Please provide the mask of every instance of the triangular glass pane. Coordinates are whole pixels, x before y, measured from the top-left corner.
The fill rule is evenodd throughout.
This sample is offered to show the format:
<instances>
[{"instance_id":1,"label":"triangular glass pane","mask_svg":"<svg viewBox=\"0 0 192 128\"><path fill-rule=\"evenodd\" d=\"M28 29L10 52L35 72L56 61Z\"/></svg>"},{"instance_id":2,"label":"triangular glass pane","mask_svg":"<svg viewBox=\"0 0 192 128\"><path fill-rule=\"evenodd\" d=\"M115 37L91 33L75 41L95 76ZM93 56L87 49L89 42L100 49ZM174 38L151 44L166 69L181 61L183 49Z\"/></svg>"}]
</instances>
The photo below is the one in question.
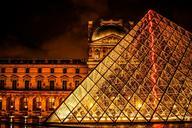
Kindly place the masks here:
<instances>
[{"instance_id":1,"label":"triangular glass pane","mask_svg":"<svg viewBox=\"0 0 192 128\"><path fill-rule=\"evenodd\" d=\"M125 49L125 48L120 45L117 45L114 49L114 51L118 53L120 56L122 54Z\"/></svg>"},{"instance_id":2,"label":"triangular glass pane","mask_svg":"<svg viewBox=\"0 0 192 128\"><path fill-rule=\"evenodd\" d=\"M106 57L103 61L103 64L109 68L114 62L110 57Z\"/></svg>"},{"instance_id":3,"label":"triangular glass pane","mask_svg":"<svg viewBox=\"0 0 192 128\"><path fill-rule=\"evenodd\" d=\"M49 123L50 122L61 123L61 120L55 115L57 114L53 114L47 121Z\"/></svg>"},{"instance_id":4,"label":"triangular glass pane","mask_svg":"<svg viewBox=\"0 0 192 128\"><path fill-rule=\"evenodd\" d=\"M118 95L113 102L120 110L123 110L127 103L127 101L122 95L118 94Z\"/></svg>"},{"instance_id":5,"label":"triangular glass pane","mask_svg":"<svg viewBox=\"0 0 192 128\"><path fill-rule=\"evenodd\" d=\"M63 103L60 108L55 111L57 112L55 112L61 121L62 121L67 117L70 112L66 105Z\"/></svg>"},{"instance_id":6,"label":"triangular glass pane","mask_svg":"<svg viewBox=\"0 0 192 128\"><path fill-rule=\"evenodd\" d=\"M87 114L83 119L81 122L86 123L95 122L94 118L88 113Z\"/></svg>"},{"instance_id":7,"label":"triangular glass pane","mask_svg":"<svg viewBox=\"0 0 192 128\"><path fill-rule=\"evenodd\" d=\"M113 122L109 116L105 113L104 113L100 119L99 122Z\"/></svg>"},{"instance_id":8,"label":"triangular glass pane","mask_svg":"<svg viewBox=\"0 0 192 128\"><path fill-rule=\"evenodd\" d=\"M162 104L160 103L158 106L158 107L155 112L156 113L163 119L166 121L168 117L170 112L168 108L167 108Z\"/></svg>"},{"instance_id":9,"label":"triangular glass pane","mask_svg":"<svg viewBox=\"0 0 192 128\"><path fill-rule=\"evenodd\" d=\"M105 91L106 92L104 92L107 97L108 95L108 98L112 101L118 94L118 93L114 87L113 86L109 86Z\"/></svg>"},{"instance_id":10,"label":"triangular glass pane","mask_svg":"<svg viewBox=\"0 0 192 128\"><path fill-rule=\"evenodd\" d=\"M90 113L96 122L98 122L103 114L104 111L102 109L96 102L93 107L91 109L89 113Z\"/></svg>"},{"instance_id":11,"label":"triangular glass pane","mask_svg":"<svg viewBox=\"0 0 192 128\"><path fill-rule=\"evenodd\" d=\"M83 81L81 85L85 88L86 91L89 91L94 85L94 83L88 76L87 79Z\"/></svg>"},{"instance_id":12,"label":"triangular glass pane","mask_svg":"<svg viewBox=\"0 0 192 128\"><path fill-rule=\"evenodd\" d=\"M163 104L170 110L171 110L173 105L175 101L169 96L166 94L164 94L164 95L161 102Z\"/></svg>"},{"instance_id":13,"label":"triangular glass pane","mask_svg":"<svg viewBox=\"0 0 192 128\"><path fill-rule=\"evenodd\" d=\"M134 92L126 85L125 85L121 91L122 92L120 92L123 97L128 100L130 99Z\"/></svg>"},{"instance_id":14,"label":"triangular glass pane","mask_svg":"<svg viewBox=\"0 0 192 128\"><path fill-rule=\"evenodd\" d=\"M116 74L116 75L120 73L119 72L123 69L116 63L115 63L110 67L112 68L110 68L112 72Z\"/></svg>"},{"instance_id":15,"label":"triangular glass pane","mask_svg":"<svg viewBox=\"0 0 192 128\"><path fill-rule=\"evenodd\" d=\"M188 107L188 110L187 111L192 114L192 101L191 101Z\"/></svg>"},{"instance_id":16,"label":"triangular glass pane","mask_svg":"<svg viewBox=\"0 0 192 128\"><path fill-rule=\"evenodd\" d=\"M155 112L151 120L149 121L154 122L158 122L163 121L161 122L166 121L164 120L156 113Z\"/></svg>"},{"instance_id":17,"label":"triangular glass pane","mask_svg":"<svg viewBox=\"0 0 192 128\"><path fill-rule=\"evenodd\" d=\"M78 122L76 118L74 117L72 113L68 115L68 117L63 121L66 122L73 123L77 123Z\"/></svg>"},{"instance_id":18,"label":"triangular glass pane","mask_svg":"<svg viewBox=\"0 0 192 128\"><path fill-rule=\"evenodd\" d=\"M73 109L79 102L76 97L72 94L65 100L65 103L70 110L72 111Z\"/></svg>"},{"instance_id":19,"label":"triangular glass pane","mask_svg":"<svg viewBox=\"0 0 192 128\"><path fill-rule=\"evenodd\" d=\"M181 88L181 92L180 92L182 95L185 96L186 99L189 100L192 97L192 90L184 82L184 87L183 88ZM186 94L188 94L187 96ZM185 95L186 95L186 96Z\"/></svg>"},{"instance_id":20,"label":"triangular glass pane","mask_svg":"<svg viewBox=\"0 0 192 128\"><path fill-rule=\"evenodd\" d=\"M173 107L171 112L175 115L181 120L183 120L184 116L186 112L179 104L175 103Z\"/></svg>"},{"instance_id":21,"label":"triangular glass pane","mask_svg":"<svg viewBox=\"0 0 192 128\"><path fill-rule=\"evenodd\" d=\"M90 77L95 84L101 77L101 76L95 69L90 75Z\"/></svg>"},{"instance_id":22,"label":"triangular glass pane","mask_svg":"<svg viewBox=\"0 0 192 128\"><path fill-rule=\"evenodd\" d=\"M97 103L98 101L98 103L104 111L108 108L111 103L111 100L104 94L98 99Z\"/></svg>"},{"instance_id":23,"label":"triangular glass pane","mask_svg":"<svg viewBox=\"0 0 192 128\"><path fill-rule=\"evenodd\" d=\"M76 90L74 92L75 97L76 96L79 101L85 96L87 92L85 90L82 86L78 86Z\"/></svg>"},{"instance_id":24,"label":"triangular glass pane","mask_svg":"<svg viewBox=\"0 0 192 128\"><path fill-rule=\"evenodd\" d=\"M151 118L154 111L154 110L151 109L148 105L144 103L144 104L139 111L145 118L146 119L149 121Z\"/></svg>"},{"instance_id":25,"label":"triangular glass pane","mask_svg":"<svg viewBox=\"0 0 192 128\"><path fill-rule=\"evenodd\" d=\"M91 90L89 94L93 97L94 100L97 100L101 95L102 97L103 92L95 85Z\"/></svg>"},{"instance_id":26,"label":"triangular glass pane","mask_svg":"<svg viewBox=\"0 0 192 128\"><path fill-rule=\"evenodd\" d=\"M129 119L129 120L133 121L133 120L138 112L134 107L131 107L133 106L128 103L126 107L124 108L123 112Z\"/></svg>"},{"instance_id":27,"label":"triangular glass pane","mask_svg":"<svg viewBox=\"0 0 192 128\"><path fill-rule=\"evenodd\" d=\"M192 121L192 114L188 113L187 112L184 118L184 121Z\"/></svg>"},{"instance_id":28,"label":"triangular glass pane","mask_svg":"<svg viewBox=\"0 0 192 128\"><path fill-rule=\"evenodd\" d=\"M177 116L172 113L171 112L167 120L168 121L181 121Z\"/></svg>"},{"instance_id":29,"label":"triangular glass pane","mask_svg":"<svg viewBox=\"0 0 192 128\"><path fill-rule=\"evenodd\" d=\"M120 114L120 111L117 106L116 106L112 103L106 111L107 114L111 119L114 123L115 122Z\"/></svg>"},{"instance_id":30,"label":"triangular glass pane","mask_svg":"<svg viewBox=\"0 0 192 128\"><path fill-rule=\"evenodd\" d=\"M100 63L96 68L97 71L102 75L106 72L108 68L102 63Z\"/></svg>"},{"instance_id":31,"label":"triangular glass pane","mask_svg":"<svg viewBox=\"0 0 192 128\"><path fill-rule=\"evenodd\" d=\"M153 92L151 92L148 96L148 97L145 102L145 103L149 106L154 110L155 110L159 102L160 101L156 98L155 97Z\"/></svg>"},{"instance_id":32,"label":"triangular glass pane","mask_svg":"<svg viewBox=\"0 0 192 128\"><path fill-rule=\"evenodd\" d=\"M138 113L135 118L134 121L135 122L147 122L147 120L139 113Z\"/></svg>"},{"instance_id":33,"label":"triangular glass pane","mask_svg":"<svg viewBox=\"0 0 192 128\"><path fill-rule=\"evenodd\" d=\"M186 92L183 96L181 93L181 91L179 95L177 98L176 102L180 105L181 105L182 108L187 108L189 104L190 101L189 101L185 95L186 94L187 94Z\"/></svg>"},{"instance_id":34,"label":"triangular glass pane","mask_svg":"<svg viewBox=\"0 0 192 128\"><path fill-rule=\"evenodd\" d=\"M140 99L142 98L139 98L135 93L131 98L129 102L133 105L131 106L133 106L138 110L142 107L143 103L144 102Z\"/></svg>"},{"instance_id":35,"label":"triangular glass pane","mask_svg":"<svg viewBox=\"0 0 192 128\"><path fill-rule=\"evenodd\" d=\"M122 113L124 112L122 112L116 121L117 122L130 122L130 120Z\"/></svg>"},{"instance_id":36,"label":"triangular glass pane","mask_svg":"<svg viewBox=\"0 0 192 128\"><path fill-rule=\"evenodd\" d=\"M87 113L86 109L85 109L81 103L79 103L74 109L72 112L75 118L79 121L81 121L83 118Z\"/></svg>"},{"instance_id":37,"label":"triangular glass pane","mask_svg":"<svg viewBox=\"0 0 192 128\"><path fill-rule=\"evenodd\" d=\"M121 70L119 74L118 73L118 78L125 84L126 84L128 80L129 80L131 76L124 70Z\"/></svg>"},{"instance_id":38,"label":"triangular glass pane","mask_svg":"<svg viewBox=\"0 0 192 128\"><path fill-rule=\"evenodd\" d=\"M81 102L87 111L89 111L89 109L93 106L95 102L93 98L88 94L87 94Z\"/></svg>"},{"instance_id":39,"label":"triangular glass pane","mask_svg":"<svg viewBox=\"0 0 192 128\"><path fill-rule=\"evenodd\" d=\"M129 44L126 40L123 40L119 43L122 47L126 48Z\"/></svg>"},{"instance_id":40,"label":"triangular glass pane","mask_svg":"<svg viewBox=\"0 0 192 128\"><path fill-rule=\"evenodd\" d=\"M111 51L109 55L109 57L113 59L115 61L120 55L116 52L115 51Z\"/></svg>"}]
</instances>

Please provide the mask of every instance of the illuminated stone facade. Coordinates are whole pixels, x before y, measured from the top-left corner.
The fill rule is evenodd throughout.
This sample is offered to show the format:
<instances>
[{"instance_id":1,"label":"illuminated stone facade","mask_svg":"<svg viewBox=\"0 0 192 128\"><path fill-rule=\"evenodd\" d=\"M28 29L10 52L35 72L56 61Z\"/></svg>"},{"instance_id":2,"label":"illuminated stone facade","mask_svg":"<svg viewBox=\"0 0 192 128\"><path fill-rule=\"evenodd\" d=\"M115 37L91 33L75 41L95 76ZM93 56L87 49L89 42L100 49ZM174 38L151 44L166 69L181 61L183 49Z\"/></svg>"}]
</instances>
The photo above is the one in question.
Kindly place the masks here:
<instances>
[{"instance_id":1,"label":"illuminated stone facade","mask_svg":"<svg viewBox=\"0 0 192 128\"><path fill-rule=\"evenodd\" d=\"M24 120L22 119L27 118L27 122L38 122L38 118L42 118L41 121L51 113L68 95L80 82L87 74L88 70L87 66L85 61L81 60L26 60L20 59L14 60L10 60L0 59L0 89L1 87L0 96L0 114L2 118L6 118L9 121L11 117L16 121Z\"/></svg>"},{"instance_id":2,"label":"illuminated stone facade","mask_svg":"<svg viewBox=\"0 0 192 128\"><path fill-rule=\"evenodd\" d=\"M109 52L117 43L127 32L128 30L126 26L124 25L122 20L101 20L97 26L95 27L94 25L98 22L89 21L88 24L88 42L89 40L88 47L89 45L88 59L87 63L89 70L93 69Z\"/></svg>"},{"instance_id":3,"label":"illuminated stone facade","mask_svg":"<svg viewBox=\"0 0 192 128\"><path fill-rule=\"evenodd\" d=\"M149 10L147 14L126 34L101 62L96 66L82 82L60 105L47 119L47 123L57 123L65 125L69 124L100 123L116 123L141 122L139 123L148 122L192 122L192 41L192 34L159 14L151 10Z\"/></svg>"},{"instance_id":4,"label":"illuminated stone facade","mask_svg":"<svg viewBox=\"0 0 192 128\"><path fill-rule=\"evenodd\" d=\"M0 114L2 118L10 121L12 120L18 122L27 118L26 120L28 123L33 122L37 122L42 121L70 94L87 74L117 43L125 34L127 30L123 25L122 20L113 20L105 21L103 20L94 26L92 21L89 21L88 25L89 31L88 41L89 43L89 52L88 63L84 60L60 60L38 59L31 60L19 59L0 59Z\"/></svg>"}]
</instances>

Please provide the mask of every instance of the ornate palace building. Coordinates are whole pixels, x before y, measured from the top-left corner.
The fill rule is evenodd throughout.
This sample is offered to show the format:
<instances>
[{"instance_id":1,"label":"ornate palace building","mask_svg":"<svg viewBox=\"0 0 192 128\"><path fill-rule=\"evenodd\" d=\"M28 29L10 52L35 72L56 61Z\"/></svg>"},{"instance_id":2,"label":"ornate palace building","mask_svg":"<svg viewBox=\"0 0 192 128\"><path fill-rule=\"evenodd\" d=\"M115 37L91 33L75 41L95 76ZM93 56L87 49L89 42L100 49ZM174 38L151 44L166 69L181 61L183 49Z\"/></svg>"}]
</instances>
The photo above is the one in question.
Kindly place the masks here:
<instances>
[{"instance_id":1,"label":"ornate palace building","mask_svg":"<svg viewBox=\"0 0 192 128\"><path fill-rule=\"evenodd\" d=\"M122 20L115 21L111 20L107 21L102 20L96 22L90 21L88 22L89 36L88 34L89 52L88 61L84 60L62 60L57 59L53 60L49 59L9 59L1 58L0 61L0 109L1 121L5 120L8 121L13 121L17 122L23 120L29 123L42 121L69 95L71 91L75 89L81 81L96 64L108 53L127 32L128 30L123 24Z\"/></svg>"},{"instance_id":2,"label":"ornate palace building","mask_svg":"<svg viewBox=\"0 0 192 128\"><path fill-rule=\"evenodd\" d=\"M36 117L42 118L46 116L56 108L61 102L79 83L87 74L87 67L84 60L26 60L20 59L12 60L14 59L9 60L1 59L0 62L0 89L1 87L0 96L0 108L1 116L4 117L11 118L11 117L16 119L22 117L31 118L32 116L34 120Z\"/></svg>"},{"instance_id":3,"label":"ornate palace building","mask_svg":"<svg viewBox=\"0 0 192 128\"><path fill-rule=\"evenodd\" d=\"M98 23L93 24L93 21L89 21L88 24L88 42L89 47L88 58L87 64L89 69L93 69L102 59L102 58L108 54L108 53L117 43L128 31L128 28L130 28L130 26L125 26L128 24L123 24L123 22L122 20L118 20L114 21L115 20L110 20L106 21L102 20L101 21L98 25ZM97 25L97 27L96 27L93 25Z\"/></svg>"}]
</instances>

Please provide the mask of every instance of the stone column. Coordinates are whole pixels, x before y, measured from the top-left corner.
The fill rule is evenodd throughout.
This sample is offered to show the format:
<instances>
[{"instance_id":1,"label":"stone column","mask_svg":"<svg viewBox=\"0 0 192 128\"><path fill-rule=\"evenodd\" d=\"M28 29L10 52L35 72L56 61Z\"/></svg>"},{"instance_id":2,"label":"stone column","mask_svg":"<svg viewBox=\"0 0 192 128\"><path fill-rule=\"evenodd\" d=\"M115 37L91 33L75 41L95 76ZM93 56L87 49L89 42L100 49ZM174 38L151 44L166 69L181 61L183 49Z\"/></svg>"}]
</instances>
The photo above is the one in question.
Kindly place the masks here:
<instances>
[{"instance_id":1,"label":"stone column","mask_svg":"<svg viewBox=\"0 0 192 128\"><path fill-rule=\"evenodd\" d=\"M33 111L33 99L34 97L33 96L29 96L28 98L27 96L27 100L28 104L27 102L28 107L28 111L31 112Z\"/></svg>"},{"instance_id":2,"label":"stone column","mask_svg":"<svg viewBox=\"0 0 192 128\"><path fill-rule=\"evenodd\" d=\"M8 97L4 96L2 98L2 110L7 111L7 98Z\"/></svg>"},{"instance_id":3,"label":"stone column","mask_svg":"<svg viewBox=\"0 0 192 128\"><path fill-rule=\"evenodd\" d=\"M18 112L20 111L20 98L22 97L18 96L13 95L13 96L15 99L15 111Z\"/></svg>"}]
</instances>

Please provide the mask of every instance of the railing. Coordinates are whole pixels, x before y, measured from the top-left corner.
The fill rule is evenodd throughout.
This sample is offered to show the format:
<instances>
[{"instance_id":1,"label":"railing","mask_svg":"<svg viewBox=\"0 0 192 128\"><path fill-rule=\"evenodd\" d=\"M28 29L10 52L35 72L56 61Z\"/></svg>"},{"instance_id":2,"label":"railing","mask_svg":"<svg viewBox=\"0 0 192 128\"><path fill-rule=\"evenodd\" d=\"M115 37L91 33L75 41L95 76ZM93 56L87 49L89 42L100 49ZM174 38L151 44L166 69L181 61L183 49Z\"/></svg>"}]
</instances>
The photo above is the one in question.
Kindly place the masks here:
<instances>
[{"instance_id":1,"label":"railing","mask_svg":"<svg viewBox=\"0 0 192 128\"><path fill-rule=\"evenodd\" d=\"M0 92L5 91L27 91L25 92L30 91L71 91L74 89L64 89L66 90L62 89L52 89L54 90L48 89L24 89L26 88L20 89L12 89L2 88L1 87Z\"/></svg>"},{"instance_id":2,"label":"railing","mask_svg":"<svg viewBox=\"0 0 192 128\"><path fill-rule=\"evenodd\" d=\"M0 64L86 64L86 59L23 59L21 58L15 59L9 58L11 59L7 58L0 58Z\"/></svg>"}]
</instances>

